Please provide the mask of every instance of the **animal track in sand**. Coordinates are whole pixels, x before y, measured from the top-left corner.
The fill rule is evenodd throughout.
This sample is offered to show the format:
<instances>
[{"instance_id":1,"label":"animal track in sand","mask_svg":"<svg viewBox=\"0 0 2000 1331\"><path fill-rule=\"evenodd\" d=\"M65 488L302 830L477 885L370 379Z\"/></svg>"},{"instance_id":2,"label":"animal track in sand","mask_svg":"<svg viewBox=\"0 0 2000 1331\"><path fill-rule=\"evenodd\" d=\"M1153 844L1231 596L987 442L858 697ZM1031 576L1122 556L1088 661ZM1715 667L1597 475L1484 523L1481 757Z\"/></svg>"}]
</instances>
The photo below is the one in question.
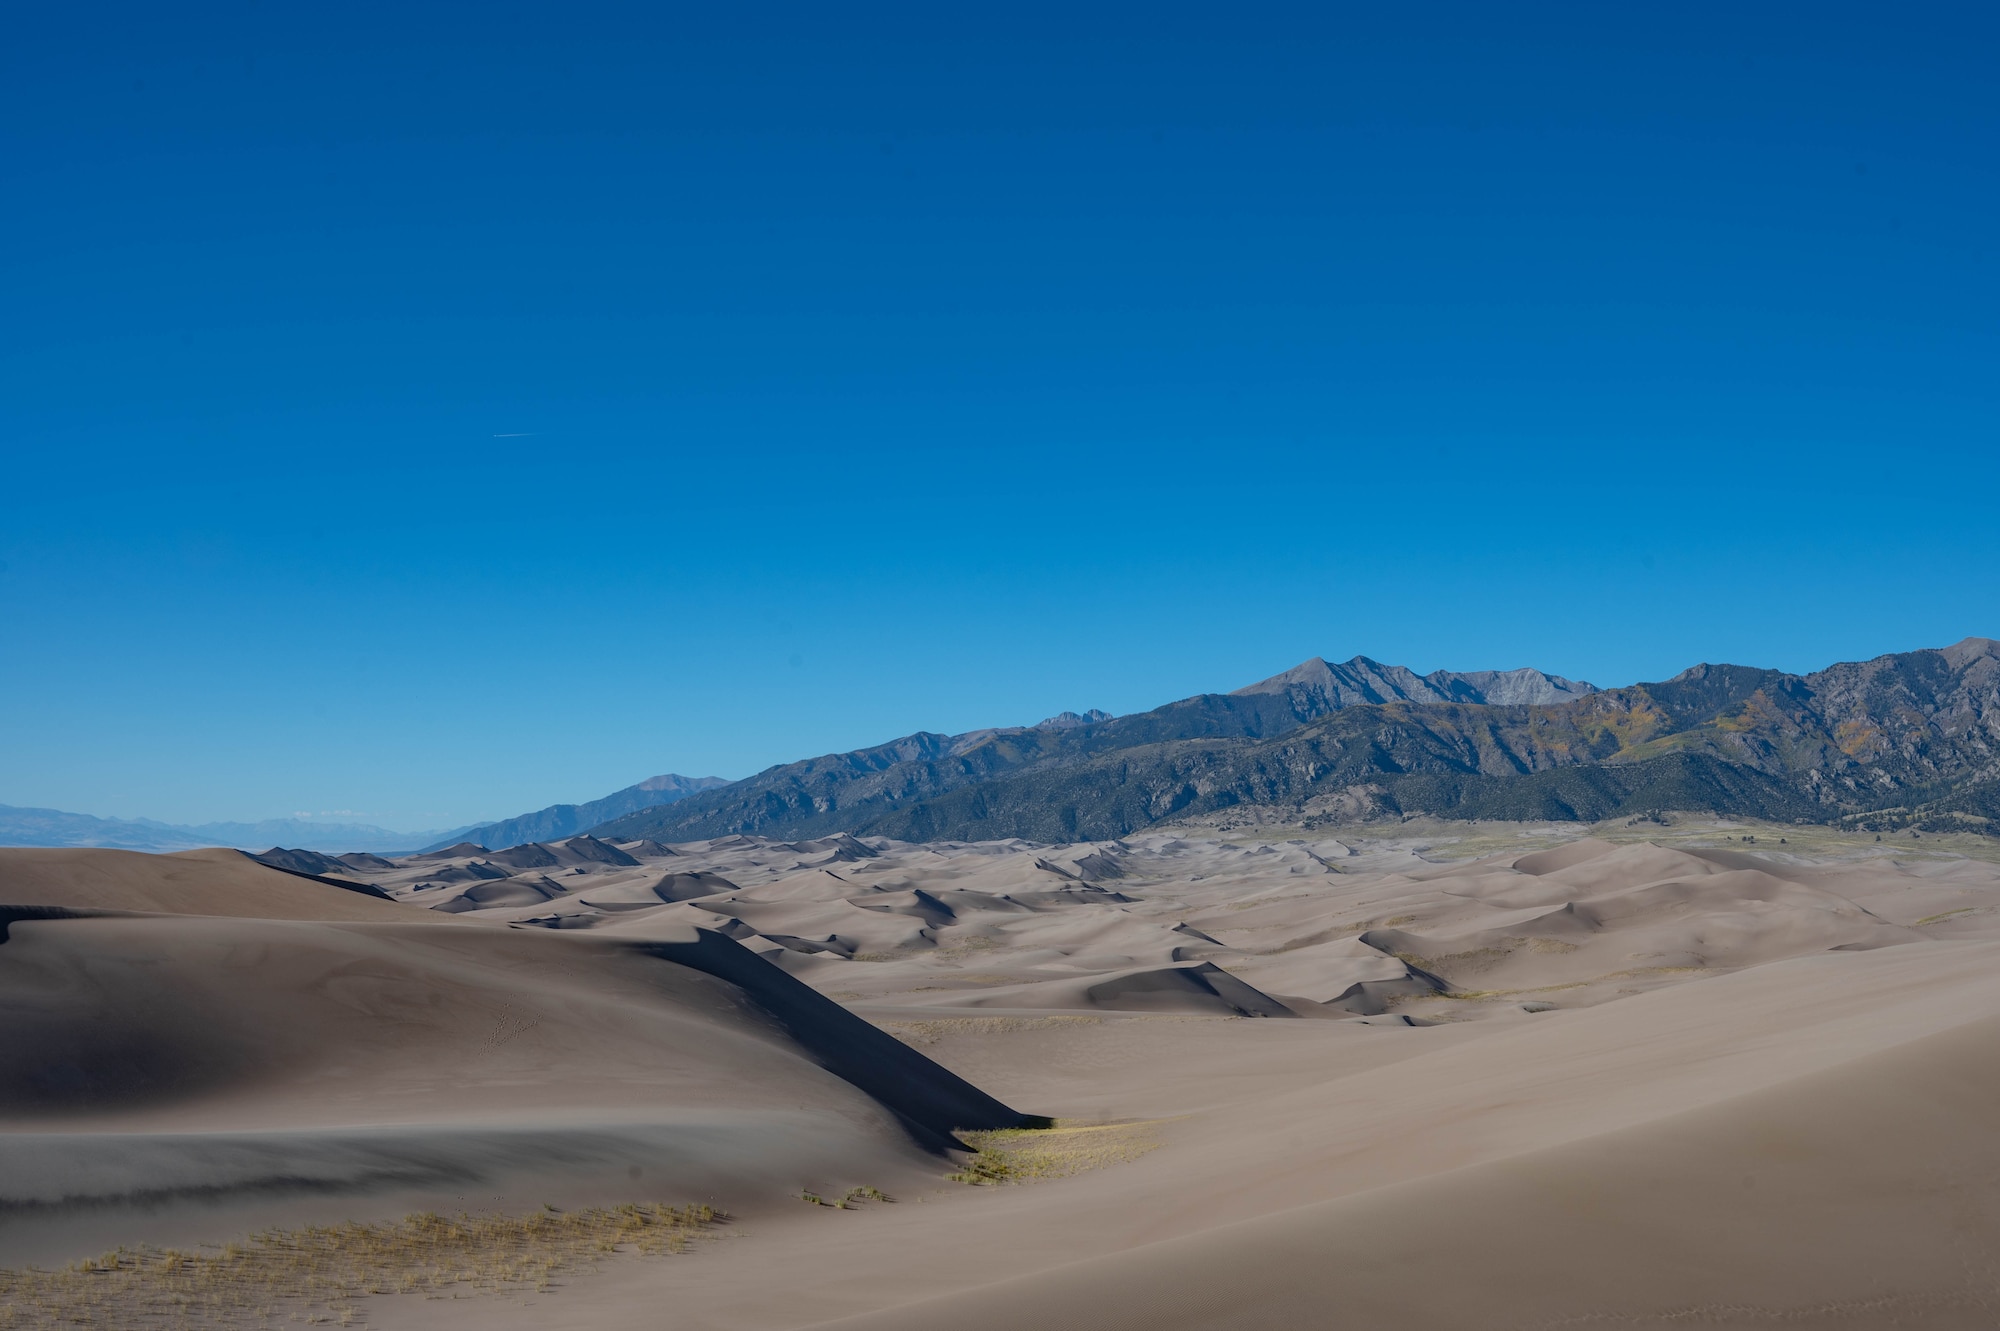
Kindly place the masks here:
<instances>
[{"instance_id":1,"label":"animal track in sand","mask_svg":"<svg viewBox=\"0 0 2000 1331\"><path fill-rule=\"evenodd\" d=\"M496 1025L483 1041L483 1046L490 1049L503 1045L541 1024L541 1017L508 1006L499 1010Z\"/></svg>"}]
</instances>

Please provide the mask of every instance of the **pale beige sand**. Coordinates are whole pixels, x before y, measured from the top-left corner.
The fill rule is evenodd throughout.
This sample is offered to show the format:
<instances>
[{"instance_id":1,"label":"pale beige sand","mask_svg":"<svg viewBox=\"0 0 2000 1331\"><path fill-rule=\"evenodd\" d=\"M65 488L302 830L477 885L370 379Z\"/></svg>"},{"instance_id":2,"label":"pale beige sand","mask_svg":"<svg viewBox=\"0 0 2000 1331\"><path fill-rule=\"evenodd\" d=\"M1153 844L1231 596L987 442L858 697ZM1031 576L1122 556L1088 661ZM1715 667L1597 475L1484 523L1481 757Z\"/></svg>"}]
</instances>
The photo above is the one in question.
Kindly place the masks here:
<instances>
[{"instance_id":1,"label":"pale beige sand","mask_svg":"<svg viewBox=\"0 0 2000 1331\"><path fill-rule=\"evenodd\" d=\"M717 929L862 1012L965 1007L1002 1011L1137 1011L1326 1017L1398 1015L1424 1021L1511 1019L1526 1005L1576 1008L1793 956L1891 946L1939 937L1981 936L2000 897L2000 867L1905 847L1899 860L1864 842L1808 863L1777 845L1661 845L1593 839L1454 862L1425 857L1416 838L1228 841L1154 834L1109 844L1054 849L1019 843L914 846L849 838L789 844L736 837L678 847L671 856L634 842L622 866L589 841L482 856L426 857L370 879L405 900L462 918L636 937L693 923ZM496 876L442 882L454 869ZM503 877L503 859L534 865Z\"/></svg>"},{"instance_id":2,"label":"pale beige sand","mask_svg":"<svg viewBox=\"0 0 2000 1331\"><path fill-rule=\"evenodd\" d=\"M1491 1023L1425 1031L1302 1023L1140 1018L945 1036L926 1048L1008 1094L1062 1111L1057 1088L1080 1085L1159 1122L1163 1147L1132 1162L1062 1180L994 1190L947 1186L853 1216L814 1212L763 1218L688 1266L628 1268L519 1305L394 1304L371 1316L380 1326L645 1327L668 1305L681 1327L1373 1326L1988 1326L1999 1293L1989 1256L2000 1237L2000 1149L1991 1132L2000 1061L2000 947L1962 944L1807 958L1505 1029Z\"/></svg>"},{"instance_id":3,"label":"pale beige sand","mask_svg":"<svg viewBox=\"0 0 2000 1331\"><path fill-rule=\"evenodd\" d=\"M928 1174L948 1133L971 1119L1016 1123L1012 1111L723 938L694 930L640 942L474 925L218 858L216 878L188 887L181 859L74 850L34 859L35 874L0 878L0 894L40 899L0 912L0 1253L8 1263L76 1256L111 1243L225 1237L249 1224L395 1215L413 1207L499 1207L620 1200L640 1189L750 1209L794 1196L803 1185L831 1190ZM205 913L60 914L174 902Z\"/></svg>"},{"instance_id":4,"label":"pale beige sand","mask_svg":"<svg viewBox=\"0 0 2000 1331\"><path fill-rule=\"evenodd\" d=\"M486 856L435 857L371 875L408 905L359 900L372 921L26 920L0 948L0 998L10 1030L64 993L78 1014L60 1039L80 1048L106 1012L133 1030L150 994L175 994L182 1067L251 1064L196 1092L71 1113L14 1104L0 1140L57 1184L98 1171L220 1177L247 1157L174 1155L162 1143L197 1128L287 1159L356 1161L383 1144L431 1166L497 1179L488 1205L586 1197L715 1202L740 1216L723 1239L673 1261L624 1260L547 1293L466 1300L368 1299L366 1323L382 1327L1353 1327L1671 1326L1986 1327L2000 1322L2000 871L1982 860L1904 849L1574 842L1447 863L1412 838L1230 841L1188 834L1071 848L728 841L623 849L634 865L556 846L488 878ZM644 949L684 947L699 922L804 980L1009 1105L1090 1122L1136 1121L1143 1146L1077 1176L996 1188L966 1188L889 1110L900 1080L830 1073L826 1041L774 1023L746 981ZM270 1202L260 1217L374 1213L418 1188ZM482 906L465 891L535 876L557 889L534 905ZM838 1212L786 1198L867 1184L899 1200ZM78 1222L56 1240L110 1232ZM644 1177L618 1181L645 1150Z\"/></svg>"},{"instance_id":5,"label":"pale beige sand","mask_svg":"<svg viewBox=\"0 0 2000 1331\"><path fill-rule=\"evenodd\" d=\"M1994 1259L2000 1228L1992 1109L2000 1092L2000 1018L1988 1018L1815 1074L1666 1118L1348 1197L1276 1212L837 1324L889 1328L1071 1326L1112 1328L1362 1326L1426 1327L1603 1326L1635 1327L1792 1325L1993 1327L2000 1302Z\"/></svg>"},{"instance_id":6,"label":"pale beige sand","mask_svg":"<svg viewBox=\"0 0 2000 1331\"><path fill-rule=\"evenodd\" d=\"M401 920L409 918L391 903L336 889L267 867L232 849L207 849L160 855L123 851L0 847L0 905L56 907L305 920Z\"/></svg>"}]
</instances>

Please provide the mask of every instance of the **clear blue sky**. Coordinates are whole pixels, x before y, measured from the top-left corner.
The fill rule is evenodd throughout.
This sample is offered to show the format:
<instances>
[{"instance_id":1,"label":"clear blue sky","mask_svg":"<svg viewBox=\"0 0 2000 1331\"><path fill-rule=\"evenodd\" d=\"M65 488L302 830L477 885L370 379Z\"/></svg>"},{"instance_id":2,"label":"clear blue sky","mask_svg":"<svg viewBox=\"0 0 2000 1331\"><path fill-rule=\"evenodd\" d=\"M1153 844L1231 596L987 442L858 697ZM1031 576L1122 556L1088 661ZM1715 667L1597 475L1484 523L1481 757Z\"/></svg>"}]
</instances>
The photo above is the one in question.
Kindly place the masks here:
<instances>
[{"instance_id":1,"label":"clear blue sky","mask_svg":"<svg viewBox=\"0 0 2000 1331\"><path fill-rule=\"evenodd\" d=\"M1033 721L1062 708L1128 710L1252 681L1311 655L1367 655L1424 669L1535 666L1608 685L1663 677L1701 659L1806 668L2000 630L2000 93L1992 6L771 6L404 4L17 6L0 47L0 561L0 802L185 821L338 810L395 828L438 827L601 794L659 771L730 775L913 731Z\"/></svg>"}]
</instances>

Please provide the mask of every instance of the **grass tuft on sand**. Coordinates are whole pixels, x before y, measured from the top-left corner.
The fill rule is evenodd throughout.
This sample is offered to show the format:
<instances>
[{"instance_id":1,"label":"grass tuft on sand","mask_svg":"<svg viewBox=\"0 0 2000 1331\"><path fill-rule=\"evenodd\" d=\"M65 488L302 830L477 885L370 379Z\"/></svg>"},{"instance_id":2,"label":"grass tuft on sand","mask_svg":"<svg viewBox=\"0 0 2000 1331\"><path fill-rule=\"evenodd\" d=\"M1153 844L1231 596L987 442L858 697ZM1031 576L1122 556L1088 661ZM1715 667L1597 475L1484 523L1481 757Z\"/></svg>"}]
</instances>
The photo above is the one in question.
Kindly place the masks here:
<instances>
[{"instance_id":1,"label":"grass tuft on sand","mask_svg":"<svg viewBox=\"0 0 2000 1331\"><path fill-rule=\"evenodd\" d=\"M985 1186L1062 1178L1102 1167L1134 1160L1162 1145L1154 1133L1155 1121L1102 1125L1081 1125L1060 1120L1051 1128L962 1131L957 1135L973 1149L973 1155L947 1178L968 1185Z\"/></svg>"},{"instance_id":2,"label":"grass tuft on sand","mask_svg":"<svg viewBox=\"0 0 2000 1331\"><path fill-rule=\"evenodd\" d=\"M283 1323L366 1326L358 1301L372 1294L420 1294L430 1297L461 1297L468 1292L547 1291L555 1277L591 1269L599 1260L622 1250L651 1256L684 1251L691 1239L726 1218L709 1206L628 1205L563 1212L550 1207L526 1216L417 1214L389 1224L354 1223L262 1232L210 1251L125 1247L57 1269L0 1270L0 1328L237 1328Z\"/></svg>"},{"instance_id":3,"label":"grass tuft on sand","mask_svg":"<svg viewBox=\"0 0 2000 1331\"><path fill-rule=\"evenodd\" d=\"M960 1035L981 1035L1062 1029L1100 1024L1104 1018L1088 1015L1055 1015L1033 1018L994 1016L882 1022L882 1027L906 1043L918 1047L933 1044L946 1037Z\"/></svg>"},{"instance_id":4,"label":"grass tuft on sand","mask_svg":"<svg viewBox=\"0 0 2000 1331\"><path fill-rule=\"evenodd\" d=\"M830 1199L810 1190L803 1190L800 1195L801 1200L810 1205L846 1210L857 1209L862 1203L871 1201L893 1203L895 1198L871 1186L861 1186L849 1190L844 1196Z\"/></svg>"}]
</instances>

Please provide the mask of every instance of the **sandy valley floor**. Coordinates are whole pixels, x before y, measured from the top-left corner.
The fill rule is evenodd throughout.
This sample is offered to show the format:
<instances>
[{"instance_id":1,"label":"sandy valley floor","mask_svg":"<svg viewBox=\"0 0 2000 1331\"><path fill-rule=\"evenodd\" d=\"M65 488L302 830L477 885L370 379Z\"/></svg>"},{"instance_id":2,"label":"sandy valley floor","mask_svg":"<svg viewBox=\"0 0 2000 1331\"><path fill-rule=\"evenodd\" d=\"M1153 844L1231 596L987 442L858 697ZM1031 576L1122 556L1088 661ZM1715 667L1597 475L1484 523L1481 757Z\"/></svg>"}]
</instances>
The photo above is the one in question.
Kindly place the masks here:
<instances>
[{"instance_id":1,"label":"sandy valley floor","mask_svg":"<svg viewBox=\"0 0 2000 1331\"><path fill-rule=\"evenodd\" d=\"M266 867L229 852L0 851L0 1266L55 1265L123 1243L208 1253L253 1231L435 1212L572 1217L620 1201L710 1205L727 1215L672 1253L617 1252L547 1268L540 1280L439 1276L400 1294L394 1254L367 1291L293 1284L207 1320L312 1317L378 1327L1992 1327L2000 1318L2000 879L1991 840L1859 838L1681 820L1670 826L1562 827L1191 828L1089 847L729 840L672 847L594 842ZM192 1314L111 1291L116 1273L0 1284L0 1325L31 1326L94 1299L99 1325L171 1324ZM954 1129L987 1129L980 1157L944 1150Z\"/></svg>"}]
</instances>

